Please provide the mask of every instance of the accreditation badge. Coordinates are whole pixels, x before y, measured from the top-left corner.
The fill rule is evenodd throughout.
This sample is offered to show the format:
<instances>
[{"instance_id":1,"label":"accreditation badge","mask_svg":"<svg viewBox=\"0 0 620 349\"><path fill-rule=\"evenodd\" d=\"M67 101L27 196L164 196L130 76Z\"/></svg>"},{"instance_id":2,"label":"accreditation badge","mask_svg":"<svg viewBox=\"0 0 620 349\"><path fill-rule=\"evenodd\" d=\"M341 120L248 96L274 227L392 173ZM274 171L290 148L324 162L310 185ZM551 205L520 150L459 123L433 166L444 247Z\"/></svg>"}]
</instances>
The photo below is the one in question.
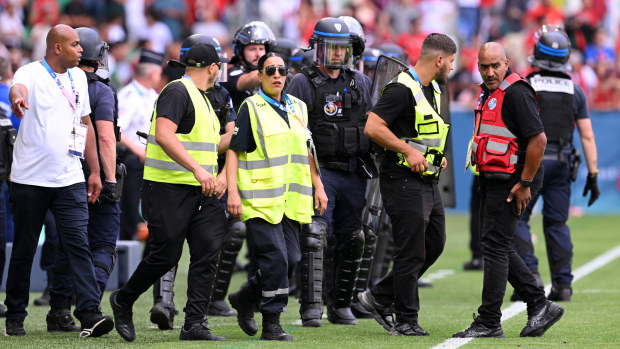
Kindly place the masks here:
<instances>
[{"instance_id":1,"label":"accreditation badge","mask_svg":"<svg viewBox=\"0 0 620 349\"><path fill-rule=\"evenodd\" d=\"M83 159L84 157L88 127L88 126L80 122L79 123L75 123L69 137L68 146L68 154L72 156L76 156Z\"/></svg>"}]
</instances>

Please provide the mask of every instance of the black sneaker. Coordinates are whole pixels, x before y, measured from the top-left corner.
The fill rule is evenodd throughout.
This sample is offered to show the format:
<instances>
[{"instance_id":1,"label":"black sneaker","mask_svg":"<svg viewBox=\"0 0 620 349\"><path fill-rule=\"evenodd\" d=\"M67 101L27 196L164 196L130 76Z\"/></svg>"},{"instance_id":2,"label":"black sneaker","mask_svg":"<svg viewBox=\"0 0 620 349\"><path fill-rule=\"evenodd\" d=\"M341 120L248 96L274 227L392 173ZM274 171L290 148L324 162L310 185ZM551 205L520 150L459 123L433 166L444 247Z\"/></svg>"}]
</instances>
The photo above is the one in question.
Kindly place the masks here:
<instances>
[{"instance_id":1,"label":"black sneaker","mask_svg":"<svg viewBox=\"0 0 620 349\"><path fill-rule=\"evenodd\" d=\"M551 301L547 300L545 305L537 314L528 317L528 321L526 325L523 329L520 334L521 337L540 337L554 324L564 315L564 308Z\"/></svg>"},{"instance_id":2,"label":"black sneaker","mask_svg":"<svg viewBox=\"0 0 620 349\"><path fill-rule=\"evenodd\" d=\"M384 306L378 303L371 294L370 290L366 290L365 292L358 293L358 298L361 304L366 310L372 314L374 319L380 324L388 331L391 331L394 326L393 316L392 312L389 307Z\"/></svg>"},{"instance_id":3,"label":"black sneaker","mask_svg":"<svg viewBox=\"0 0 620 349\"><path fill-rule=\"evenodd\" d=\"M118 290L111 292L110 299L110 304L113 311L115 322L115 327L117 331L121 336L121 337L127 341L131 341L135 340L136 336L133 322L132 317L132 307L122 304L116 302L116 297Z\"/></svg>"},{"instance_id":4,"label":"black sneaker","mask_svg":"<svg viewBox=\"0 0 620 349\"><path fill-rule=\"evenodd\" d=\"M89 308L91 309L84 310L78 313L75 313L76 317L80 320L81 324L81 331L79 335L81 337L99 337L108 333L114 328L114 322L111 316L103 316L100 310L96 308Z\"/></svg>"},{"instance_id":5,"label":"black sneaker","mask_svg":"<svg viewBox=\"0 0 620 349\"><path fill-rule=\"evenodd\" d=\"M474 313L474 320L470 327L460 332L455 333L452 337L455 338L473 338L484 337L503 338L505 337L501 326L491 327L483 324L478 317L477 318Z\"/></svg>"},{"instance_id":6,"label":"black sneaker","mask_svg":"<svg viewBox=\"0 0 620 349\"><path fill-rule=\"evenodd\" d=\"M570 285L552 285L552 287L547 299L553 301L558 301L567 302L571 300L572 293L572 289Z\"/></svg>"},{"instance_id":7,"label":"black sneaker","mask_svg":"<svg viewBox=\"0 0 620 349\"><path fill-rule=\"evenodd\" d=\"M237 312L237 317L238 323L241 329L248 335L253 336L258 332L258 327L256 322L254 318L254 304L247 303L241 295L241 291L237 291L229 294L228 299L231 305Z\"/></svg>"},{"instance_id":8,"label":"black sneaker","mask_svg":"<svg viewBox=\"0 0 620 349\"><path fill-rule=\"evenodd\" d=\"M209 328L206 326L206 322L201 323L195 323L190 325L188 330L186 327L187 325L183 325L180 333L180 340L196 340L219 341L226 341L228 338L215 335L211 333Z\"/></svg>"},{"instance_id":9,"label":"black sneaker","mask_svg":"<svg viewBox=\"0 0 620 349\"><path fill-rule=\"evenodd\" d=\"M157 324L160 330L169 330L174 328L174 311L168 307L167 307L162 303L156 303L150 311L150 321L155 324Z\"/></svg>"},{"instance_id":10,"label":"black sneaker","mask_svg":"<svg viewBox=\"0 0 620 349\"><path fill-rule=\"evenodd\" d=\"M356 318L351 311L351 308L346 307L340 308L335 308L332 306L328 306L327 313L328 321L333 324L353 325L357 325Z\"/></svg>"},{"instance_id":11,"label":"black sneaker","mask_svg":"<svg viewBox=\"0 0 620 349\"><path fill-rule=\"evenodd\" d=\"M397 335L412 336L429 336L429 333L422 329L416 321L409 323L398 323L398 321L390 331L390 335L399 336Z\"/></svg>"},{"instance_id":12,"label":"black sneaker","mask_svg":"<svg viewBox=\"0 0 620 349\"><path fill-rule=\"evenodd\" d=\"M321 322L322 314L322 305L321 309L313 308L308 308L301 312L302 327L322 327L322 320ZM316 303L315 306L319 306Z\"/></svg>"},{"instance_id":13,"label":"black sneaker","mask_svg":"<svg viewBox=\"0 0 620 349\"><path fill-rule=\"evenodd\" d=\"M263 314L263 324L262 333L260 339L263 340L293 341L293 337L290 335L285 333L282 328L280 324L280 313L276 314Z\"/></svg>"},{"instance_id":14,"label":"black sneaker","mask_svg":"<svg viewBox=\"0 0 620 349\"><path fill-rule=\"evenodd\" d=\"M483 270L483 263L481 258L473 258L471 261L464 263L463 268L464 270L475 271L479 271Z\"/></svg>"},{"instance_id":15,"label":"black sneaker","mask_svg":"<svg viewBox=\"0 0 620 349\"><path fill-rule=\"evenodd\" d=\"M23 326L23 321L19 320L11 320L7 319L6 322L6 326L4 331L4 335L7 336L25 336L26 332Z\"/></svg>"},{"instance_id":16,"label":"black sneaker","mask_svg":"<svg viewBox=\"0 0 620 349\"><path fill-rule=\"evenodd\" d=\"M417 283L418 288L432 288L433 286L432 282L424 279L420 278Z\"/></svg>"},{"instance_id":17,"label":"black sneaker","mask_svg":"<svg viewBox=\"0 0 620 349\"><path fill-rule=\"evenodd\" d=\"M236 314L228 305L225 301L226 300L221 299L223 300L213 300L210 302L207 315L214 316L235 316Z\"/></svg>"},{"instance_id":18,"label":"black sneaker","mask_svg":"<svg viewBox=\"0 0 620 349\"><path fill-rule=\"evenodd\" d=\"M44 290L41 296L35 299L34 298L33 304L39 306L49 306L50 304L50 299L49 286L47 286Z\"/></svg>"},{"instance_id":19,"label":"black sneaker","mask_svg":"<svg viewBox=\"0 0 620 349\"><path fill-rule=\"evenodd\" d=\"M50 309L46 317L47 332L79 332L82 328L76 324L71 314L70 309L64 308L59 309Z\"/></svg>"},{"instance_id":20,"label":"black sneaker","mask_svg":"<svg viewBox=\"0 0 620 349\"><path fill-rule=\"evenodd\" d=\"M2 304L0 302L0 318L7 316L6 315L6 311L7 311L6 307Z\"/></svg>"}]
</instances>

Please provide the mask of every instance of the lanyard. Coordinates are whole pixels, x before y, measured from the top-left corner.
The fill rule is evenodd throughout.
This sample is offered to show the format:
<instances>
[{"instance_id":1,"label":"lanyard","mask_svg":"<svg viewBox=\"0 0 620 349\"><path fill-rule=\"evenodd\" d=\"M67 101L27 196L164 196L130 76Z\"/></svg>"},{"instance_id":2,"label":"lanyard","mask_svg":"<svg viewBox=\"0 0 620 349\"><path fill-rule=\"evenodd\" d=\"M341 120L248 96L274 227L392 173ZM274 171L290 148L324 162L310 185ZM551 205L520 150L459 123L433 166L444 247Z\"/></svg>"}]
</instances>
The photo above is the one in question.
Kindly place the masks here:
<instances>
[{"instance_id":1,"label":"lanyard","mask_svg":"<svg viewBox=\"0 0 620 349\"><path fill-rule=\"evenodd\" d=\"M286 106L272 98L267 95L260 89L258 93L263 99L273 106L285 112L294 116L301 124L304 129L308 130L306 125L301 118L297 116L293 103L287 95L283 93L284 100L286 101Z\"/></svg>"},{"instance_id":2,"label":"lanyard","mask_svg":"<svg viewBox=\"0 0 620 349\"><path fill-rule=\"evenodd\" d=\"M140 97L144 97L144 93L140 88L138 85L138 83L134 80L132 84L139 95ZM191 81L191 78L190 79Z\"/></svg>"},{"instance_id":3,"label":"lanyard","mask_svg":"<svg viewBox=\"0 0 620 349\"><path fill-rule=\"evenodd\" d=\"M70 80L72 92L72 97L67 90L62 84L59 79L57 75L51 68L44 58L40 61L50 75L55 80L61 91L65 97L68 101L73 111L75 112L77 108L78 98L78 94L76 93L72 76L69 70L67 70L68 75Z\"/></svg>"},{"instance_id":4,"label":"lanyard","mask_svg":"<svg viewBox=\"0 0 620 349\"><path fill-rule=\"evenodd\" d=\"M413 68L410 68L409 71L413 77L415 81L419 84L422 91L424 91L424 86L422 85L420 80L417 74ZM434 95L434 90L433 93L433 101L432 99L433 104L433 108L437 111L437 107Z\"/></svg>"}]
</instances>

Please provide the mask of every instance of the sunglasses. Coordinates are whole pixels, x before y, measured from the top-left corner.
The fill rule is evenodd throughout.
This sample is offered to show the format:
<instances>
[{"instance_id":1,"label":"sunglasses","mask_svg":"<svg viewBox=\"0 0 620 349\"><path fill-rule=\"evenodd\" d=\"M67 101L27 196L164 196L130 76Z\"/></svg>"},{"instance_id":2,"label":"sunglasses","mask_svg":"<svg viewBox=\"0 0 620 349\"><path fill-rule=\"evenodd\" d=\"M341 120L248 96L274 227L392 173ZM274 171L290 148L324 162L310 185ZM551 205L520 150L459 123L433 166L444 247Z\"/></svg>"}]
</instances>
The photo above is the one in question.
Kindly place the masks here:
<instances>
[{"instance_id":1,"label":"sunglasses","mask_svg":"<svg viewBox=\"0 0 620 349\"><path fill-rule=\"evenodd\" d=\"M275 74L276 71L276 69L281 76L286 76L287 72L287 68L284 66L268 66L263 69L265 73L267 76L271 76Z\"/></svg>"},{"instance_id":2,"label":"sunglasses","mask_svg":"<svg viewBox=\"0 0 620 349\"><path fill-rule=\"evenodd\" d=\"M220 62L215 62L212 64L216 64L218 68L218 69L222 69L221 68L222 63Z\"/></svg>"}]
</instances>

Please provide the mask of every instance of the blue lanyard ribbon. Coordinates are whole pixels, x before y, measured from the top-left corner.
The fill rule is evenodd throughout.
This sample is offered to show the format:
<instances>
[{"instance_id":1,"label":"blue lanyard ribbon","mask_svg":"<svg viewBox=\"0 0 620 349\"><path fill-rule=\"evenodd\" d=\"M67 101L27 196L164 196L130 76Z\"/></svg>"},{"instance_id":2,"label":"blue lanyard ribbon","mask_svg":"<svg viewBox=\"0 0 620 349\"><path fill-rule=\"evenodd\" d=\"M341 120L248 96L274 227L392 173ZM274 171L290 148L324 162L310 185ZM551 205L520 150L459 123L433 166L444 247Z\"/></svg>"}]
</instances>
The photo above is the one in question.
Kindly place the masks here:
<instances>
[{"instance_id":1,"label":"blue lanyard ribbon","mask_svg":"<svg viewBox=\"0 0 620 349\"><path fill-rule=\"evenodd\" d=\"M68 92L62 84L59 79L57 75L51 68L44 58L40 61L50 75L56 82L61 91L66 98L69 102L73 110L76 112L78 99L71 73L67 69L68 76L70 80L73 96L70 96Z\"/></svg>"},{"instance_id":2,"label":"blue lanyard ribbon","mask_svg":"<svg viewBox=\"0 0 620 349\"><path fill-rule=\"evenodd\" d=\"M301 123L303 127L307 129L305 124L296 114L294 106L290 98L283 92L283 98L286 102L286 106L265 94L260 88L258 94L266 101L273 106L285 112L294 116Z\"/></svg>"}]
</instances>

